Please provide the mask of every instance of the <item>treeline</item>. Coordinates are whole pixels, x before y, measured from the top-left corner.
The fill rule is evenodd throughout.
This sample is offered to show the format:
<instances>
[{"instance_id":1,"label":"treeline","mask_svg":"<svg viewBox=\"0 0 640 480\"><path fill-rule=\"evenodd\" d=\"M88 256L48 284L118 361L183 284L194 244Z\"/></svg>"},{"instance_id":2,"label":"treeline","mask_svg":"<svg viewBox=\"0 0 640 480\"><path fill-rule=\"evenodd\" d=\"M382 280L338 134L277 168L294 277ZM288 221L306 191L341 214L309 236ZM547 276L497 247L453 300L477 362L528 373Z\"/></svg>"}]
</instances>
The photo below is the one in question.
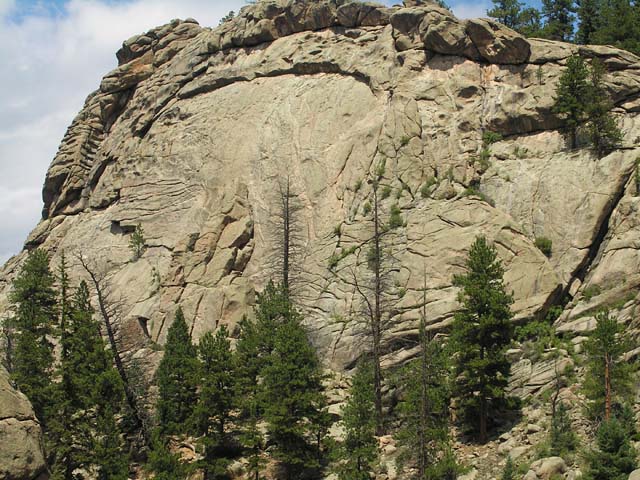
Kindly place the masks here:
<instances>
[{"instance_id":1,"label":"treeline","mask_svg":"<svg viewBox=\"0 0 640 480\"><path fill-rule=\"evenodd\" d=\"M491 17L526 36L583 44L609 45L621 48L640 55L640 2L632 0L542 0L542 8L527 7L525 3L517 0L493 0L494 7L486 13Z\"/></svg>"}]
</instances>

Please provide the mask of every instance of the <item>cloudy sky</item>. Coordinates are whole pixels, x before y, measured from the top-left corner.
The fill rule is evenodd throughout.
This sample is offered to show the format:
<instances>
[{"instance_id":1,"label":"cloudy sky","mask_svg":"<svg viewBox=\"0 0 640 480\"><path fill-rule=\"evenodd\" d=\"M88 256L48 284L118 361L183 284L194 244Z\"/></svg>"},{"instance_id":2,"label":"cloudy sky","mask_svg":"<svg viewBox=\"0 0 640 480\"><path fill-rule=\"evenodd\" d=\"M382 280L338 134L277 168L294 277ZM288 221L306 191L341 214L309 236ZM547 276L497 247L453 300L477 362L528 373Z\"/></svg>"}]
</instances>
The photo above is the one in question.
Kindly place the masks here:
<instances>
[{"instance_id":1,"label":"cloudy sky","mask_svg":"<svg viewBox=\"0 0 640 480\"><path fill-rule=\"evenodd\" d=\"M116 66L115 53L125 39L175 18L194 17L202 26L216 26L220 18L230 10L238 10L246 0L0 0L0 264L19 251L30 230L37 224L42 207L41 190L46 171L68 126L90 92L96 89L102 76ZM484 16L491 0L450 0L449 4L458 16L464 18ZM383 0L390 5L401 0Z\"/></svg>"}]
</instances>

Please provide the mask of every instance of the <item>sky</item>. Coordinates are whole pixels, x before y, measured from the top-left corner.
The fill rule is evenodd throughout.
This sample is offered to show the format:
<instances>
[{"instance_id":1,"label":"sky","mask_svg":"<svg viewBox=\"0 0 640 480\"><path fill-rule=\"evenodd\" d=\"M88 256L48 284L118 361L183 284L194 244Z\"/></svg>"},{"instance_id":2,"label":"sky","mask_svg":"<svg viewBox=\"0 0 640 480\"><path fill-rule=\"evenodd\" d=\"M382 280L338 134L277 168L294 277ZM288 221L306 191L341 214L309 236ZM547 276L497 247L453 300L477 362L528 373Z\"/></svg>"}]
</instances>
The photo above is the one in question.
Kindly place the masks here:
<instances>
[{"instance_id":1,"label":"sky","mask_svg":"<svg viewBox=\"0 0 640 480\"><path fill-rule=\"evenodd\" d=\"M176 18L195 18L203 26L214 26L230 10L240 10L246 0L0 0L0 264L20 251L27 236L40 219L42 207L41 191L47 169L67 128L82 106L87 95L96 89L104 75L117 66L115 53L126 39ZM449 4L459 18L484 17L491 0L450 0ZM381 0L389 5L401 0Z\"/></svg>"}]
</instances>

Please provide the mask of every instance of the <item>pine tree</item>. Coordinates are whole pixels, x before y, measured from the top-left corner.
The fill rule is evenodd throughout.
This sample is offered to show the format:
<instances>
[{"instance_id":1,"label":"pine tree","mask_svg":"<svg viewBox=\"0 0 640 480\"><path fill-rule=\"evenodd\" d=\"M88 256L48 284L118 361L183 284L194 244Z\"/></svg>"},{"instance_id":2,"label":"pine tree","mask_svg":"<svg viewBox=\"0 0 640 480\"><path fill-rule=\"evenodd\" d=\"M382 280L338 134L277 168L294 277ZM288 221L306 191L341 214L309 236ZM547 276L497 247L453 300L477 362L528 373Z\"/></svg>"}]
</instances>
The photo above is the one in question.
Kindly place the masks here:
<instances>
[{"instance_id":1,"label":"pine tree","mask_svg":"<svg viewBox=\"0 0 640 480\"><path fill-rule=\"evenodd\" d=\"M594 43L594 33L598 30L599 26L600 0L577 0L578 29L576 35L576 41L580 44L586 45L589 44Z\"/></svg>"},{"instance_id":2,"label":"pine tree","mask_svg":"<svg viewBox=\"0 0 640 480\"><path fill-rule=\"evenodd\" d=\"M197 384L198 362L196 348L192 343L190 334L182 310L178 306L175 319L168 331L164 354L157 371L156 376L159 389L159 398L157 404L157 411L160 431L163 435L188 433L189 428L197 398Z\"/></svg>"},{"instance_id":3,"label":"pine tree","mask_svg":"<svg viewBox=\"0 0 640 480\"><path fill-rule=\"evenodd\" d=\"M587 357L587 374L583 385L585 393L590 402L587 409L590 418L611 420L614 403L622 404L631 397L633 391L630 365L622 360L622 355L629 349L629 343L624 331L624 327L607 310L596 314L596 326L585 346Z\"/></svg>"},{"instance_id":4,"label":"pine tree","mask_svg":"<svg viewBox=\"0 0 640 480\"><path fill-rule=\"evenodd\" d=\"M576 435L573 430L567 406L564 402L560 401L551 419L550 442L550 453L554 456L565 456L569 453L574 452L578 444L578 440Z\"/></svg>"},{"instance_id":5,"label":"pine tree","mask_svg":"<svg viewBox=\"0 0 640 480\"><path fill-rule=\"evenodd\" d=\"M151 448L148 457L146 468L152 472L154 480L186 480L192 469L181 462L179 456L171 451L166 438L162 436L157 429L152 433L151 444Z\"/></svg>"},{"instance_id":6,"label":"pine tree","mask_svg":"<svg viewBox=\"0 0 640 480\"><path fill-rule=\"evenodd\" d=\"M57 373L61 380L56 386L57 408L55 417L51 423L51 431L56 443L54 478L75 479L73 472L78 468L89 468L95 465L99 472L105 472L101 478L117 478L120 471L127 479L128 467L127 456L123 454L124 448L119 427L113 417L120 412L123 406L124 392L121 380L113 365L113 359L102 338L98 322L93 317L94 310L91 306L87 284L83 280L77 289L72 302L67 302L67 318L63 335L65 345Z\"/></svg>"},{"instance_id":7,"label":"pine tree","mask_svg":"<svg viewBox=\"0 0 640 480\"><path fill-rule=\"evenodd\" d=\"M337 472L340 480L369 480L378 459L378 443L375 434L376 427L375 410L375 402L373 384L373 368L370 362L360 360L356 372L353 378L349 397L342 411L342 421L345 432L345 439L339 450Z\"/></svg>"},{"instance_id":8,"label":"pine tree","mask_svg":"<svg viewBox=\"0 0 640 480\"><path fill-rule=\"evenodd\" d=\"M590 91L588 83L589 70L583 58L578 55L573 55L567 59L567 67L561 75L556 90L556 96L553 111L563 119L565 129L569 135L570 145L573 149L577 146L577 135L579 126L588 119L587 105L585 101L588 98Z\"/></svg>"},{"instance_id":9,"label":"pine tree","mask_svg":"<svg viewBox=\"0 0 640 480\"><path fill-rule=\"evenodd\" d=\"M546 20L545 25L542 31L543 36L547 39L567 42L572 40L573 35L573 25L575 18L573 14L575 10L574 4L574 0L542 0L542 15Z\"/></svg>"},{"instance_id":10,"label":"pine tree","mask_svg":"<svg viewBox=\"0 0 640 480\"><path fill-rule=\"evenodd\" d=\"M512 315L510 306L513 302L512 298L506 291L503 281L504 270L494 247L490 245L484 237L478 237L471 247L466 264L467 274L454 276L454 284L462 289L459 298L463 308L455 316L452 328L453 345L456 350L455 361L455 390L465 423L477 432L480 443L486 443L488 436L489 420L505 405L510 365L506 357L506 351L513 338Z\"/></svg>"},{"instance_id":11,"label":"pine tree","mask_svg":"<svg viewBox=\"0 0 640 480\"><path fill-rule=\"evenodd\" d=\"M636 54L640 54L640 9L637 1L633 3L629 0L602 0L598 3L597 20L596 27L591 36L592 43L610 45L627 50Z\"/></svg>"},{"instance_id":12,"label":"pine tree","mask_svg":"<svg viewBox=\"0 0 640 480\"><path fill-rule=\"evenodd\" d=\"M40 421L45 427L48 422L53 399L51 378L53 361L53 345L50 340L57 318L57 308L56 293L54 288L55 278L49 267L49 255L43 250L37 249L30 252L20 272L14 281L10 298L14 308L14 316L11 323L14 333L12 360L13 366L12 377L19 389L29 398Z\"/></svg>"},{"instance_id":13,"label":"pine tree","mask_svg":"<svg viewBox=\"0 0 640 480\"><path fill-rule=\"evenodd\" d=\"M202 365L199 398L195 413L197 423L198 433L204 435L205 457L203 461L206 479L222 478L226 473L226 469L229 463L225 450L226 446L225 427L229 420L234 398L234 361L228 337L229 333L226 327L222 326L214 335L210 332L206 333L200 340L198 349Z\"/></svg>"},{"instance_id":14,"label":"pine tree","mask_svg":"<svg viewBox=\"0 0 640 480\"><path fill-rule=\"evenodd\" d=\"M589 81L589 91L587 107L588 125L588 131L591 144L598 154L605 154L614 149L623 139L622 133L618 127L615 120L610 112L613 106L611 101L603 86L603 79L605 71L604 66L598 59L594 59L591 63Z\"/></svg>"},{"instance_id":15,"label":"pine tree","mask_svg":"<svg viewBox=\"0 0 640 480\"><path fill-rule=\"evenodd\" d=\"M144 251L145 247L145 240L144 231L140 223L138 223L135 228L131 236L129 246L132 252L133 260L138 260L142 255Z\"/></svg>"},{"instance_id":16,"label":"pine tree","mask_svg":"<svg viewBox=\"0 0 640 480\"><path fill-rule=\"evenodd\" d=\"M492 9L487 11L487 16L494 18L499 22L506 26L515 30L520 26L523 3L517 0L492 0L494 5Z\"/></svg>"},{"instance_id":17,"label":"pine tree","mask_svg":"<svg viewBox=\"0 0 640 480\"><path fill-rule=\"evenodd\" d=\"M297 478L306 469L319 467L316 452L309 442L313 429L309 422L317 416L317 412L325 405L320 367L315 350L309 341L298 313L292 310L290 317L277 330L271 361L264 370L264 406L269 436L274 445L273 457L279 461L287 479Z\"/></svg>"},{"instance_id":18,"label":"pine tree","mask_svg":"<svg viewBox=\"0 0 640 480\"><path fill-rule=\"evenodd\" d=\"M597 448L589 453L586 458L588 466L585 476L585 480L627 480L631 472L636 469L637 463L636 456L636 452L632 446L629 438L625 429L617 419L613 418L610 420L606 420L600 425L596 437L596 442Z\"/></svg>"},{"instance_id":19,"label":"pine tree","mask_svg":"<svg viewBox=\"0 0 640 480\"><path fill-rule=\"evenodd\" d=\"M502 475L501 480L516 480L517 470L516 472L516 467L510 455L509 457L508 455L504 470Z\"/></svg>"}]
</instances>

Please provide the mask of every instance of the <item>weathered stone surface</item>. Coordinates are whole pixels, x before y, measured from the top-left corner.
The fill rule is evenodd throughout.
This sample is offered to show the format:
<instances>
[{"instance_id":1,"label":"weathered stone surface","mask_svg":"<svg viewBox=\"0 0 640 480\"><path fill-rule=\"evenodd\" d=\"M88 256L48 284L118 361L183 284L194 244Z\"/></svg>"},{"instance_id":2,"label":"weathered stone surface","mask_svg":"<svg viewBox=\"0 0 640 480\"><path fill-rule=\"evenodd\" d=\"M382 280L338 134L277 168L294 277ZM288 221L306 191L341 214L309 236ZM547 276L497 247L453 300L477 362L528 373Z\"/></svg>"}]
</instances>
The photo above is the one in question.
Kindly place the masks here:
<instances>
[{"instance_id":1,"label":"weathered stone surface","mask_svg":"<svg viewBox=\"0 0 640 480\"><path fill-rule=\"evenodd\" d=\"M507 288L514 293L514 314L519 322L541 315L566 292L574 297L558 321L561 328L606 301L627 301L622 311L629 319L636 285L632 272L638 270L636 196L633 180L640 126L633 104L640 94L640 80L636 58L616 49L584 47L585 55L603 58L611 70L606 83L619 107L615 111L625 135L625 147L599 159L585 147L568 151L551 108L563 61L578 48L555 42L528 40L488 20L461 21L431 2L412 1L399 8L330 0L315 2L272 0L245 7L236 18L210 31L191 21L176 21L126 41L118 54L119 68L108 74L71 125L50 168L44 185L44 218L28 238L26 246L49 249L55 262L63 248L69 257L82 253L106 274L122 304L121 347L131 358L148 357L154 366L160 353L150 353L151 342L163 342L178 303L183 307L195 338L225 323L235 335L237 322L251 311L257 293L273 273L269 259L276 243L271 220L277 210L278 182L286 171L302 203L304 257L298 261L305 273L301 305L314 340L328 366L342 371L368 347L357 320L361 304L349 275L371 231L363 209L375 174L384 163L383 185L392 193L381 202L384 215L397 205L403 218L394 242L397 264L390 281L402 298L389 313L392 327L385 333L385 365L397 365L416 355L410 341L416 335L426 271L429 327L445 330L459 306L452 276L462 272L467 251L476 236L485 235L496 245L505 267ZM513 387L523 396L542 390L551 382L549 364L518 364ZM7 311L9 284L25 257L24 253L7 262L0 275L0 312ZM130 261L129 236L139 221L146 231L147 247L140 261ZM504 138L490 146L488 162L479 162L483 132L499 132ZM533 244L540 235L553 240L552 257L546 258ZM587 302L581 300L583 289L598 283L607 291ZM83 276L77 265L70 265L74 280ZM341 256L334 269L328 268L331 255Z\"/></svg>"},{"instance_id":2,"label":"weathered stone surface","mask_svg":"<svg viewBox=\"0 0 640 480\"><path fill-rule=\"evenodd\" d=\"M536 476L542 480L547 480L555 476L564 474L567 470L567 467L564 460L560 457L549 457L535 461L530 467L532 471L536 474Z\"/></svg>"},{"instance_id":3,"label":"weathered stone surface","mask_svg":"<svg viewBox=\"0 0 640 480\"><path fill-rule=\"evenodd\" d=\"M9 375L1 365L0 368L0 478L7 480L31 480L45 472L46 468L43 449L41 427L27 398L22 394L13 389L9 382Z\"/></svg>"}]
</instances>

